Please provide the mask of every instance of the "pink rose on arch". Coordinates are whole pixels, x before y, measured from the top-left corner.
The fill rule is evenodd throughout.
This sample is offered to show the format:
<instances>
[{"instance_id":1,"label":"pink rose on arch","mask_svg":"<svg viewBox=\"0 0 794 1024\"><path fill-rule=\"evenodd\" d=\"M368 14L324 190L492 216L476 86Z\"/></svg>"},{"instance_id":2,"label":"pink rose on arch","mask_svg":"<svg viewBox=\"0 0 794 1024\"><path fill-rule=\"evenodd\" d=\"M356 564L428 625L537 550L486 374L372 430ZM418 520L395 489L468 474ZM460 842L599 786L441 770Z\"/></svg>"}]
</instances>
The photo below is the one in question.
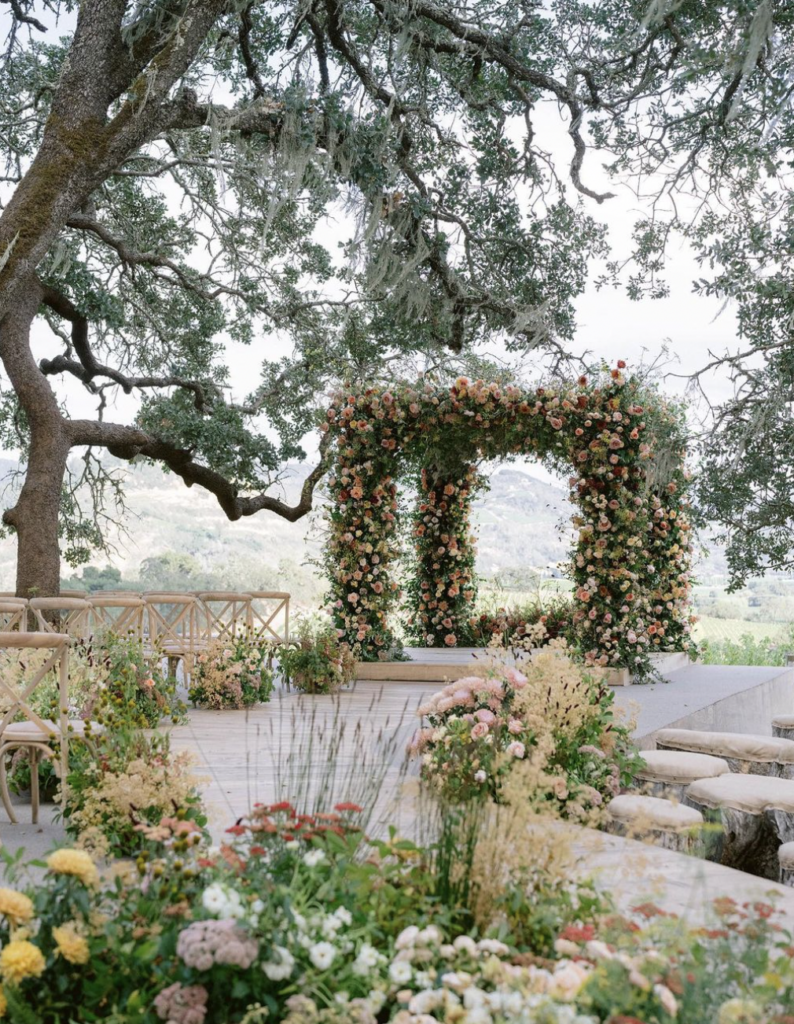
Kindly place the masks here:
<instances>
[{"instance_id":1,"label":"pink rose on arch","mask_svg":"<svg viewBox=\"0 0 794 1024\"><path fill-rule=\"evenodd\" d=\"M472 727L471 736L472 739L478 739L483 738L489 734L490 730L489 726L484 722L479 721Z\"/></svg>"},{"instance_id":2,"label":"pink rose on arch","mask_svg":"<svg viewBox=\"0 0 794 1024\"><path fill-rule=\"evenodd\" d=\"M526 750L525 751L525 746L522 742L514 741L507 746L507 753L512 756L519 759L524 758Z\"/></svg>"},{"instance_id":3,"label":"pink rose on arch","mask_svg":"<svg viewBox=\"0 0 794 1024\"><path fill-rule=\"evenodd\" d=\"M453 634L449 634L444 638L446 646L455 646L457 642L457 637Z\"/></svg>"},{"instance_id":4,"label":"pink rose on arch","mask_svg":"<svg viewBox=\"0 0 794 1024\"><path fill-rule=\"evenodd\" d=\"M509 720L508 728L508 732L514 735L519 734L523 731L523 723L518 719L513 718Z\"/></svg>"},{"instance_id":5,"label":"pink rose on arch","mask_svg":"<svg viewBox=\"0 0 794 1024\"><path fill-rule=\"evenodd\" d=\"M475 716L479 721L484 722L489 726L493 725L496 720L496 716L490 709L482 708L475 711Z\"/></svg>"}]
</instances>

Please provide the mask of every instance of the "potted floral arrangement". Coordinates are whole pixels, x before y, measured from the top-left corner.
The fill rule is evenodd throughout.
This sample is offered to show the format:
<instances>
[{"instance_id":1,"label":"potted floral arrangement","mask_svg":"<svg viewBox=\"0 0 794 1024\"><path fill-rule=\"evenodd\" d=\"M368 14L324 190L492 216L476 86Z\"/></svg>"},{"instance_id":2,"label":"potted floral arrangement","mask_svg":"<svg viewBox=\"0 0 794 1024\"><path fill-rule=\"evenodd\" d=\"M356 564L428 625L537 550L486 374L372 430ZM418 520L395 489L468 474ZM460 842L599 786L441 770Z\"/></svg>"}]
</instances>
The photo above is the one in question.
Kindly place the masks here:
<instances>
[{"instance_id":1,"label":"potted floral arrangement","mask_svg":"<svg viewBox=\"0 0 794 1024\"><path fill-rule=\"evenodd\" d=\"M279 653L280 668L288 682L304 692L317 694L335 692L354 678L355 660L348 645L340 641L337 630L329 623L313 618L305 618L299 622L295 636L290 644L282 648Z\"/></svg>"},{"instance_id":2,"label":"potted floral arrangement","mask_svg":"<svg viewBox=\"0 0 794 1024\"><path fill-rule=\"evenodd\" d=\"M271 648L267 642L254 640L245 634L232 638L220 639L212 643L198 655L195 674L189 692L190 699L195 706L214 709L244 709L269 700L273 686L273 673L270 666Z\"/></svg>"}]
</instances>

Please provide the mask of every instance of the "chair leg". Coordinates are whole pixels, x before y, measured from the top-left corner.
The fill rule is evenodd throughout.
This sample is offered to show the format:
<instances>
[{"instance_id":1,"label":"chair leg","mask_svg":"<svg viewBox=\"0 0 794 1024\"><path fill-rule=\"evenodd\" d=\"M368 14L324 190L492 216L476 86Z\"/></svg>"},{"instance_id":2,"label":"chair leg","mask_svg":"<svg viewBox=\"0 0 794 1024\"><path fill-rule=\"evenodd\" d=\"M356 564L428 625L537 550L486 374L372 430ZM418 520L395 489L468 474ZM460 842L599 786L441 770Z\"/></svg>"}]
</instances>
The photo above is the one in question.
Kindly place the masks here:
<instances>
[{"instance_id":1,"label":"chair leg","mask_svg":"<svg viewBox=\"0 0 794 1024\"><path fill-rule=\"evenodd\" d=\"M31 748L29 752L31 779L31 820L34 825L38 823L40 800L39 773L39 764L40 760L38 750Z\"/></svg>"},{"instance_id":2,"label":"chair leg","mask_svg":"<svg viewBox=\"0 0 794 1024\"><path fill-rule=\"evenodd\" d=\"M8 787L6 765L6 751L4 747L0 749L0 795L11 823L16 824L17 820L13 808Z\"/></svg>"}]
</instances>

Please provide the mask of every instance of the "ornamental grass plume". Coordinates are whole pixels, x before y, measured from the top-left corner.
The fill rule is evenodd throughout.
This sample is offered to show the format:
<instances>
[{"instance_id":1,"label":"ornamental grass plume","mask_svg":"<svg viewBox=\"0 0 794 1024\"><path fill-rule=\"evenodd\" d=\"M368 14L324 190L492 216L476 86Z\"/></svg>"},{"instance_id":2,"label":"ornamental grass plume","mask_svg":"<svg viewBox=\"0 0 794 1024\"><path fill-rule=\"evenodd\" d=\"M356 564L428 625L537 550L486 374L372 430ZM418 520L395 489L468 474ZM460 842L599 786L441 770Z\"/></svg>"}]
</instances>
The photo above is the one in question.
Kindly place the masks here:
<instances>
[{"instance_id":1,"label":"ornamental grass plume","mask_svg":"<svg viewBox=\"0 0 794 1024\"><path fill-rule=\"evenodd\" d=\"M71 812L70 828L79 834L79 845L99 857L111 852L111 836L119 836L123 844L127 837L136 838L134 822L144 813L158 821L176 806L185 806L193 800L199 781L190 770L192 755L187 751L174 756L166 753L158 755L150 761L140 758L131 761L122 771L96 771L96 783L84 792L81 805Z\"/></svg>"},{"instance_id":2,"label":"ornamental grass plume","mask_svg":"<svg viewBox=\"0 0 794 1024\"><path fill-rule=\"evenodd\" d=\"M90 855L84 850L62 848L51 853L46 861L49 871L54 874L70 875L76 877L86 886L95 885L98 880L98 874L96 866Z\"/></svg>"},{"instance_id":3,"label":"ornamental grass plume","mask_svg":"<svg viewBox=\"0 0 794 1024\"><path fill-rule=\"evenodd\" d=\"M41 950L31 942L25 939L15 939L4 946L0 954L0 975L5 983L18 984L28 978L41 976L45 970L46 962Z\"/></svg>"},{"instance_id":4,"label":"ornamental grass plume","mask_svg":"<svg viewBox=\"0 0 794 1024\"><path fill-rule=\"evenodd\" d=\"M29 897L15 890L0 887L0 914L6 917L12 926L21 924L30 921L33 915L33 904Z\"/></svg>"}]
</instances>

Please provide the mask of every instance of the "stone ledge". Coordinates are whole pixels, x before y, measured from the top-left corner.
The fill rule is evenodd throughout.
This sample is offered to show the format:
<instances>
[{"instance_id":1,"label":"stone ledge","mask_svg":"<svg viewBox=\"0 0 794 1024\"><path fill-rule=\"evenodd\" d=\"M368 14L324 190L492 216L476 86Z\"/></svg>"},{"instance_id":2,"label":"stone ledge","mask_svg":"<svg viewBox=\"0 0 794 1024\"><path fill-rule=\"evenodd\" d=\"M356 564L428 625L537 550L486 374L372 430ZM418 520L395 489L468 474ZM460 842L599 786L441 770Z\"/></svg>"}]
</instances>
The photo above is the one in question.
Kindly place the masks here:
<instances>
[{"instance_id":1,"label":"stone ledge","mask_svg":"<svg viewBox=\"0 0 794 1024\"><path fill-rule=\"evenodd\" d=\"M356 679L362 681L429 682L448 683L472 674L473 663L456 664L437 661L426 661L411 660L407 661L359 662L356 666ZM630 686L632 681L627 668L591 670L603 674L607 685L619 687Z\"/></svg>"}]
</instances>

